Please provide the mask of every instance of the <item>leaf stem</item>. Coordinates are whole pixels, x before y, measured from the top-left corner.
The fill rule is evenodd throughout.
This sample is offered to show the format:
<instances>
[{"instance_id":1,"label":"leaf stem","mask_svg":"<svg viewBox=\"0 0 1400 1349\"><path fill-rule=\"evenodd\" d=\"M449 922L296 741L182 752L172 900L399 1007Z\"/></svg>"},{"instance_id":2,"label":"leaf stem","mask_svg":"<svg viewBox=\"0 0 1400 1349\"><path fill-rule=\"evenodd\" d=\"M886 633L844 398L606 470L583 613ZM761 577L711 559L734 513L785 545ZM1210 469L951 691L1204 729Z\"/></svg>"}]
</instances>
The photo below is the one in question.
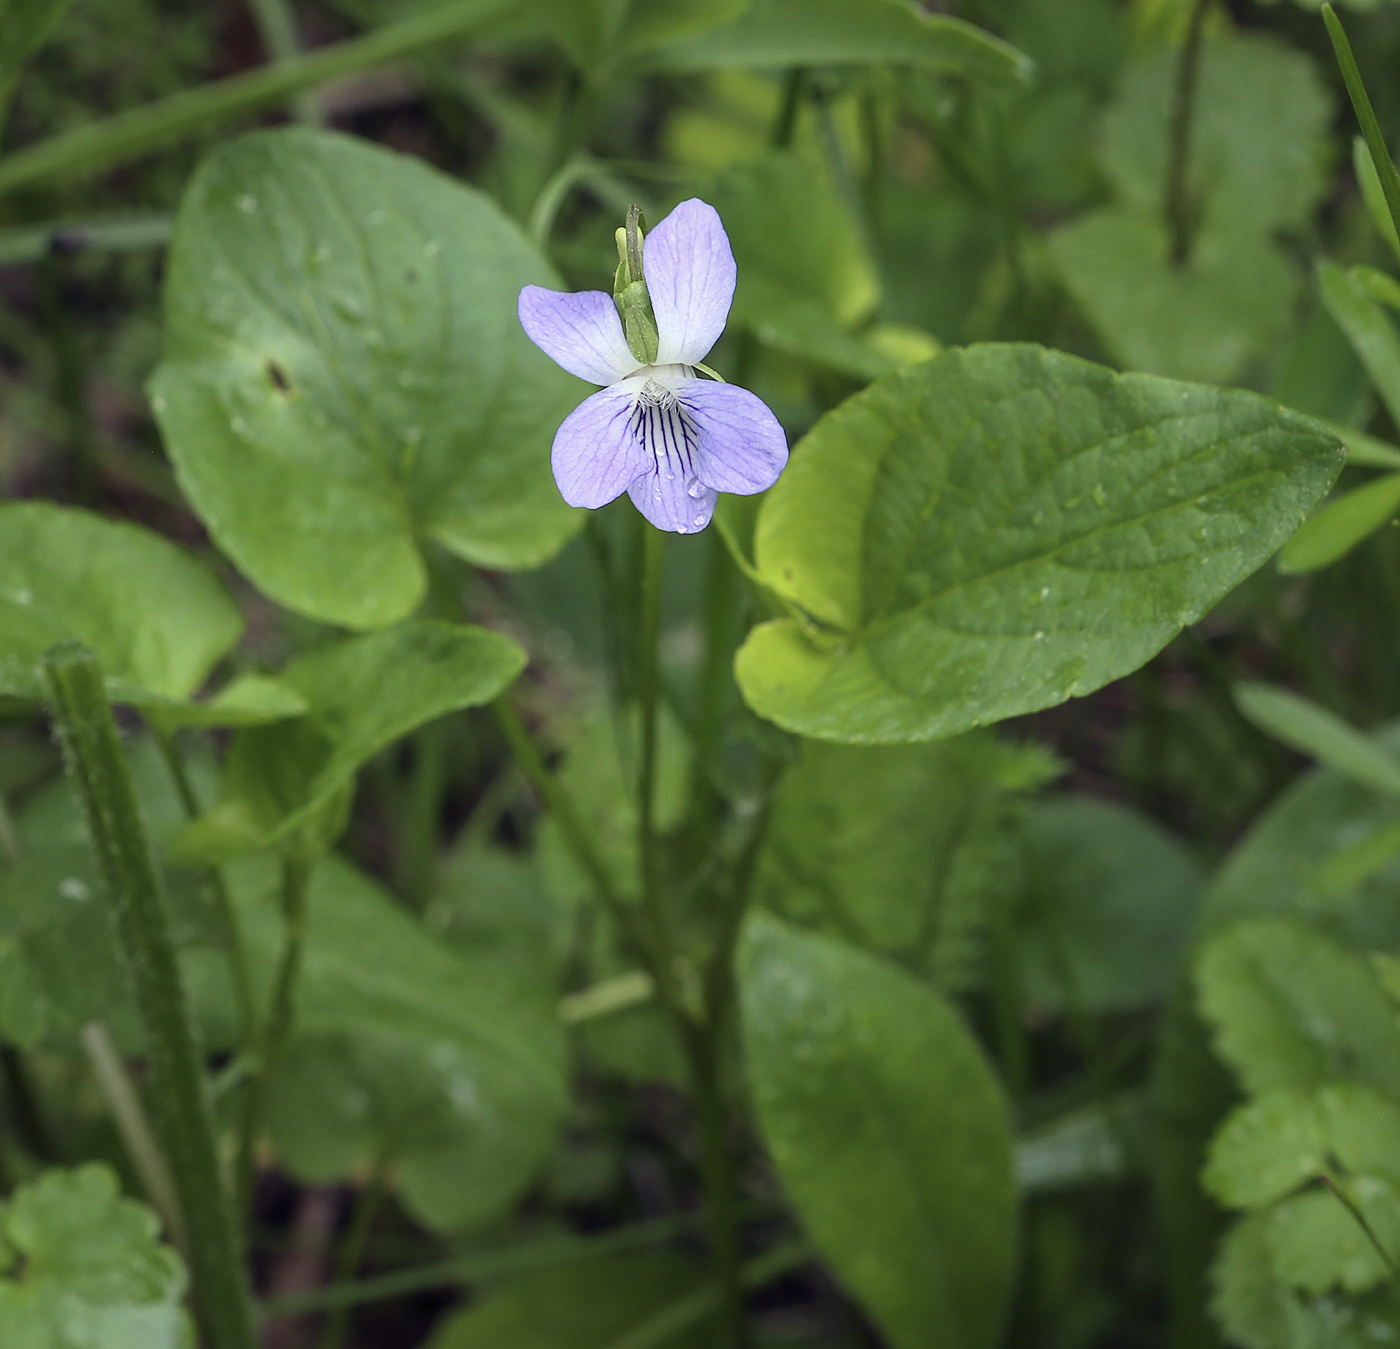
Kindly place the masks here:
<instances>
[{"instance_id":1,"label":"leaf stem","mask_svg":"<svg viewBox=\"0 0 1400 1349\"><path fill-rule=\"evenodd\" d=\"M302 962L306 921L306 894L312 865L303 858L289 855L282 858L280 896L285 936L267 1020L259 1037L257 1060L250 1081L245 1088L237 1158L239 1212L247 1216L252 1210L257 1135L261 1126L266 1096L266 1075L272 1061L291 1033L295 1008L295 988Z\"/></svg>"},{"instance_id":2,"label":"leaf stem","mask_svg":"<svg viewBox=\"0 0 1400 1349\"><path fill-rule=\"evenodd\" d=\"M1194 225L1189 180L1190 155L1204 23L1208 0L1194 0L1176 74L1171 117L1168 166L1165 191L1165 216L1170 239L1170 260L1175 267L1183 267L1190 257Z\"/></svg>"},{"instance_id":3,"label":"leaf stem","mask_svg":"<svg viewBox=\"0 0 1400 1349\"><path fill-rule=\"evenodd\" d=\"M207 875L223 932L240 1035L240 1044L246 1049L252 1042L256 1024L252 986L246 950L236 912L222 869L210 865ZM166 764L187 819L193 821L201 815L202 809L174 733L155 727L155 739Z\"/></svg>"},{"instance_id":4,"label":"leaf stem","mask_svg":"<svg viewBox=\"0 0 1400 1349\"><path fill-rule=\"evenodd\" d=\"M1400 1268L1381 1242L1373 1227L1360 1208L1351 1197L1344 1192L1333 1177L1325 1172L1318 1176L1319 1181L1329 1193L1331 1193L1353 1218L1377 1253L1392 1279L1400 1275Z\"/></svg>"},{"instance_id":5,"label":"leaf stem","mask_svg":"<svg viewBox=\"0 0 1400 1349\"><path fill-rule=\"evenodd\" d=\"M117 929L131 973L133 991L147 1034L153 1099L160 1109L159 1125L188 1230L191 1270L204 1332L213 1349L253 1349L255 1342L250 1298L229 1204L220 1179L214 1135L160 882L98 663L83 646L69 642L53 648L42 661L54 719L116 917Z\"/></svg>"},{"instance_id":6,"label":"leaf stem","mask_svg":"<svg viewBox=\"0 0 1400 1349\"><path fill-rule=\"evenodd\" d=\"M138 1090L105 1024L94 1020L81 1028L79 1037L127 1152L149 1201L160 1217L170 1239L188 1262L188 1240L183 1217L168 1165L152 1130Z\"/></svg>"},{"instance_id":7,"label":"leaf stem","mask_svg":"<svg viewBox=\"0 0 1400 1349\"><path fill-rule=\"evenodd\" d=\"M1323 4L1322 14L1345 84L1368 150L1378 174L1392 220L1400 232L1400 175L1390 154L1343 26L1330 4Z\"/></svg>"},{"instance_id":8,"label":"leaf stem","mask_svg":"<svg viewBox=\"0 0 1400 1349\"><path fill-rule=\"evenodd\" d=\"M338 1253L333 1278L335 1284L342 1285L351 1280L362 1262L374 1221L385 1193L387 1174L387 1159L381 1157L376 1162L370 1175L357 1192L349 1229ZM345 1340L351 1307L347 1304L333 1309L326 1322L321 1336L319 1349L340 1349Z\"/></svg>"},{"instance_id":9,"label":"leaf stem","mask_svg":"<svg viewBox=\"0 0 1400 1349\"><path fill-rule=\"evenodd\" d=\"M300 54L301 48L296 29L295 18L288 0L248 0L268 62L277 65L285 64L296 59ZM320 125L324 119L313 97L304 92L293 98L291 106L296 120L309 125Z\"/></svg>"}]
</instances>

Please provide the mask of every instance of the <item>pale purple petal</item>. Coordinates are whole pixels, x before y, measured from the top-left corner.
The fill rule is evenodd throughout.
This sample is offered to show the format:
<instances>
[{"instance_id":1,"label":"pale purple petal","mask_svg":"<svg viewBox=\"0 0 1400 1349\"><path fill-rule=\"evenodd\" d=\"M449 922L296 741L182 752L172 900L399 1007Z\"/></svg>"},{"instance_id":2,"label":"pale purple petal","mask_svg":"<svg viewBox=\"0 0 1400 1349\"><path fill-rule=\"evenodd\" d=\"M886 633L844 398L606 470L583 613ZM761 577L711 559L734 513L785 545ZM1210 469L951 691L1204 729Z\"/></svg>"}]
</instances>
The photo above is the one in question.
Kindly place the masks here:
<instances>
[{"instance_id":1,"label":"pale purple petal","mask_svg":"<svg viewBox=\"0 0 1400 1349\"><path fill-rule=\"evenodd\" d=\"M658 364L694 364L703 361L725 327L735 287L736 263L718 213L709 205L695 198L682 202L647 235L644 243L643 268L659 334Z\"/></svg>"},{"instance_id":2,"label":"pale purple petal","mask_svg":"<svg viewBox=\"0 0 1400 1349\"><path fill-rule=\"evenodd\" d=\"M697 379L685 382L677 391L677 397L698 433L694 467L699 479L709 486L725 492L747 495L764 491L775 482L787 463L788 451L785 433L773 413L756 395L736 385Z\"/></svg>"},{"instance_id":3,"label":"pale purple petal","mask_svg":"<svg viewBox=\"0 0 1400 1349\"><path fill-rule=\"evenodd\" d=\"M600 291L571 293L555 292L530 284L521 290L518 303L519 320L530 339L568 372L597 385L609 385L633 373L640 365L628 347L613 298Z\"/></svg>"},{"instance_id":4,"label":"pale purple petal","mask_svg":"<svg viewBox=\"0 0 1400 1349\"><path fill-rule=\"evenodd\" d=\"M715 491L680 473L672 475L650 468L647 472L629 485L628 493L636 508L657 528L676 533L693 533L706 527L712 518L717 498Z\"/></svg>"},{"instance_id":5,"label":"pale purple petal","mask_svg":"<svg viewBox=\"0 0 1400 1349\"><path fill-rule=\"evenodd\" d=\"M604 388L581 403L560 426L553 443L552 468L561 494L571 506L597 508L613 500L650 465L632 434L631 419L635 390L626 386Z\"/></svg>"}]
</instances>

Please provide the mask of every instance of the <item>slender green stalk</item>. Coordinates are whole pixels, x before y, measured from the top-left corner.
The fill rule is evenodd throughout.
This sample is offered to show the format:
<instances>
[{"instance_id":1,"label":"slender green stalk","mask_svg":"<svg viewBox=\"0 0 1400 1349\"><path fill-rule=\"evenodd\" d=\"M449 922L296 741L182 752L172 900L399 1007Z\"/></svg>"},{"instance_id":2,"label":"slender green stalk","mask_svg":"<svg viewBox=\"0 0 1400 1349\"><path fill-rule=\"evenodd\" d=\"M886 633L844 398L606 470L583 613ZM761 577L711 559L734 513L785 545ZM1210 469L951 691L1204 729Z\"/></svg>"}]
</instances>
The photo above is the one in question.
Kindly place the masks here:
<instances>
[{"instance_id":1,"label":"slender green stalk","mask_svg":"<svg viewBox=\"0 0 1400 1349\"><path fill-rule=\"evenodd\" d=\"M189 1260L188 1243L183 1216L168 1165L150 1125L138 1090L104 1023L94 1020L80 1029L79 1037L132 1164L152 1206L159 1215L173 1243Z\"/></svg>"},{"instance_id":2,"label":"slender green stalk","mask_svg":"<svg viewBox=\"0 0 1400 1349\"><path fill-rule=\"evenodd\" d=\"M12 1044L0 1044L0 1076L3 1080L12 1121L24 1147L37 1160L51 1164L60 1164L64 1159L33 1083L22 1052Z\"/></svg>"},{"instance_id":3,"label":"slender green stalk","mask_svg":"<svg viewBox=\"0 0 1400 1349\"><path fill-rule=\"evenodd\" d=\"M220 867L209 867L207 874L223 934L230 972L241 1045L246 1048L251 1044L256 1024L251 976L241 930L228 886ZM173 732L156 728L155 737L187 818L192 821L203 812Z\"/></svg>"},{"instance_id":4,"label":"slender green stalk","mask_svg":"<svg viewBox=\"0 0 1400 1349\"><path fill-rule=\"evenodd\" d=\"M126 252L161 247L168 241L173 227L172 217L164 214L126 215L103 219L56 222L35 226L24 226L0 230L0 265L39 262L55 251L73 253L88 251Z\"/></svg>"},{"instance_id":5,"label":"slender green stalk","mask_svg":"<svg viewBox=\"0 0 1400 1349\"><path fill-rule=\"evenodd\" d=\"M297 35L295 18L288 0L248 0L268 60L275 65L294 61L301 52L301 45ZM291 106L297 120L310 125L322 124L324 119L314 99L309 94L303 93L293 98Z\"/></svg>"},{"instance_id":6,"label":"slender green stalk","mask_svg":"<svg viewBox=\"0 0 1400 1349\"><path fill-rule=\"evenodd\" d=\"M664 955L675 951L670 938L669 908L662 890L655 822L655 786L657 751L657 725L660 689L658 661L661 623L664 538L659 530L646 524L643 535L641 614L638 654L640 717L640 755L638 769L638 843L643 901L656 950Z\"/></svg>"},{"instance_id":7,"label":"slender green stalk","mask_svg":"<svg viewBox=\"0 0 1400 1349\"><path fill-rule=\"evenodd\" d=\"M775 149L785 149L791 146L795 134L802 101L806 91L808 80L806 69L796 65L790 68L785 75L778 113L770 134L770 145Z\"/></svg>"},{"instance_id":8,"label":"slender green stalk","mask_svg":"<svg viewBox=\"0 0 1400 1349\"><path fill-rule=\"evenodd\" d=\"M79 796L131 972L133 991L146 1030L153 1100L160 1106L159 1127L188 1231L191 1270L200 1318L211 1349L253 1349L255 1342L250 1299L230 1208L221 1184L213 1128L204 1095L202 1075L169 928L162 888L97 660L78 643L62 643L42 660L52 713Z\"/></svg>"},{"instance_id":9,"label":"slender green stalk","mask_svg":"<svg viewBox=\"0 0 1400 1349\"><path fill-rule=\"evenodd\" d=\"M376 65L387 63L464 33L493 18L505 8L505 0L461 0L452 4L434 7L360 37L325 47L283 62L186 91L57 136L0 160L0 192L107 169L162 147L213 124L273 105L300 91Z\"/></svg>"},{"instance_id":10,"label":"slender green stalk","mask_svg":"<svg viewBox=\"0 0 1400 1349\"><path fill-rule=\"evenodd\" d=\"M363 1259L371 1230L385 1192L387 1162L382 1159L376 1163L371 1175L358 1191L349 1229L338 1253L333 1279L335 1284L344 1284L353 1278ZM348 1329L350 1306L344 1305L334 1309L328 1317L320 1339L320 1349L341 1349Z\"/></svg>"},{"instance_id":11,"label":"slender green stalk","mask_svg":"<svg viewBox=\"0 0 1400 1349\"><path fill-rule=\"evenodd\" d=\"M65 259L61 252L52 251L42 259L40 280L45 322L53 352L56 383L55 402L63 410L72 487L79 502L92 506L100 500L101 488L96 429L88 400L86 371L81 342L71 322L68 301L63 292L66 273Z\"/></svg>"},{"instance_id":12,"label":"slender green stalk","mask_svg":"<svg viewBox=\"0 0 1400 1349\"><path fill-rule=\"evenodd\" d=\"M262 1320L267 1321L387 1300L431 1289L487 1282L538 1269L548 1268L666 1243L692 1231L696 1224L692 1215L682 1214L634 1224L592 1237L551 1237L474 1255L461 1256L360 1281L337 1283L280 1298L262 1307Z\"/></svg>"},{"instance_id":13,"label":"slender green stalk","mask_svg":"<svg viewBox=\"0 0 1400 1349\"><path fill-rule=\"evenodd\" d=\"M1189 177L1191 139L1194 119L1204 21L1209 0L1194 0L1176 75L1170 129L1169 155L1164 203L1166 222L1170 239L1170 258L1173 265L1181 267L1189 260L1194 226Z\"/></svg>"},{"instance_id":14,"label":"slender green stalk","mask_svg":"<svg viewBox=\"0 0 1400 1349\"><path fill-rule=\"evenodd\" d=\"M447 779L446 722L440 720L420 728L413 736L413 762L406 790L403 794L397 871L401 892L415 912L423 913L432 890L441 834L442 798Z\"/></svg>"},{"instance_id":15,"label":"slender green stalk","mask_svg":"<svg viewBox=\"0 0 1400 1349\"><path fill-rule=\"evenodd\" d=\"M567 845L588 876L599 896L615 917L626 914L626 905L616 888L596 846L570 798L546 767L535 744L512 705L502 696L491 705L513 755L526 777L558 821Z\"/></svg>"},{"instance_id":16,"label":"slender green stalk","mask_svg":"<svg viewBox=\"0 0 1400 1349\"><path fill-rule=\"evenodd\" d=\"M704 596L705 648L700 677L692 802L700 824L710 824L717 804L715 787L732 685L732 658L739 639L739 621L744 610L740 600L740 575L728 552L724 537L717 530L709 541L709 554Z\"/></svg>"},{"instance_id":17,"label":"slender green stalk","mask_svg":"<svg viewBox=\"0 0 1400 1349\"><path fill-rule=\"evenodd\" d=\"M1400 1268L1380 1240L1378 1235L1360 1207L1341 1188L1332 1176L1324 1173L1318 1177L1321 1184L1347 1211L1358 1225L1380 1258L1393 1281L1400 1274Z\"/></svg>"},{"instance_id":18,"label":"slender green stalk","mask_svg":"<svg viewBox=\"0 0 1400 1349\"><path fill-rule=\"evenodd\" d=\"M737 1206L738 1177L729 1137L729 1122L723 1085L722 1039L717 1026L692 1027L685 1036L701 1133L702 1169L706 1199L706 1224L711 1261L720 1293L720 1332L717 1349L747 1349L749 1342Z\"/></svg>"},{"instance_id":19,"label":"slender green stalk","mask_svg":"<svg viewBox=\"0 0 1400 1349\"><path fill-rule=\"evenodd\" d=\"M267 1069L290 1035L294 1019L296 986L302 962L306 921L306 893L311 871L310 863L298 857L287 856L282 859L280 899L285 930L283 949L275 979L269 1013L258 1040L257 1062L243 1099L236 1167L239 1212L248 1216L252 1208L257 1139L265 1104Z\"/></svg>"},{"instance_id":20,"label":"slender green stalk","mask_svg":"<svg viewBox=\"0 0 1400 1349\"><path fill-rule=\"evenodd\" d=\"M723 1305L723 1290L711 1284L679 1299L609 1345L606 1349L658 1349L691 1328L701 1323ZM747 1289L757 1288L801 1266L811 1259L811 1251L806 1242L799 1239L780 1246L746 1263L741 1270L741 1284Z\"/></svg>"},{"instance_id":21,"label":"slender green stalk","mask_svg":"<svg viewBox=\"0 0 1400 1349\"><path fill-rule=\"evenodd\" d=\"M11 864L19 863L22 856L22 849L19 837L7 805L0 795L0 854Z\"/></svg>"},{"instance_id":22,"label":"slender green stalk","mask_svg":"<svg viewBox=\"0 0 1400 1349\"><path fill-rule=\"evenodd\" d=\"M1380 180L1392 220L1400 232L1400 175L1390 154L1363 81L1345 30L1330 4L1323 4L1322 14L1343 78L1366 144Z\"/></svg>"}]
</instances>

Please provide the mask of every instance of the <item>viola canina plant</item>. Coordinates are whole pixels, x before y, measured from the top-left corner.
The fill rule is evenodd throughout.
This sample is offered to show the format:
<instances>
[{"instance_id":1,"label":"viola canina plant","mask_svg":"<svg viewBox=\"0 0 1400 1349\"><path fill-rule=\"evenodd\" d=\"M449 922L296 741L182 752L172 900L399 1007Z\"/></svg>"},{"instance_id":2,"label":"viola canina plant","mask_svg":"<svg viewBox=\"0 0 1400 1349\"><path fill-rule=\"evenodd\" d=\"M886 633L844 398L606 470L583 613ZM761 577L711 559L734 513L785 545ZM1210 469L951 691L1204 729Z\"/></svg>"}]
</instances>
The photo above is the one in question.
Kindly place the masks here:
<instances>
[{"instance_id":1,"label":"viola canina plant","mask_svg":"<svg viewBox=\"0 0 1400 1349\"><path fill-rule=\"evenodd\" d=\"M1397 99L1377 107L1330 5L1199 0L271 0L211 6L198 0L0 0L0 859L0 1349L1368 1349L1400 1345L1400 537L1400 123ZM1394 0L1348 0L1356 48L1380 80L1400 69Z\"/></svg>"},{"instance_id":2,"label":"viola canina plant","mask_svg":"<svg viewBox=\"0 0 1400 1349\"><path fill-rule=\"evenodd\" d=\"M737 281L734 257L717 211L697 198L680 203L644 240L638 207L616 233L619 257L613 296L597 291L567 294L527 285L519 295L519 317L531 339L566 371L605 388L585 400L561 425L553 443L552 466L561 494L570 505L597 509L626 491L638 509L658 529L684 534L703 529L711 520L719 491L751 496L774 485L789 455L785 433L771 411L754 394L723 382L702 364L724 329Z\"/></svg>"}]
</instances>

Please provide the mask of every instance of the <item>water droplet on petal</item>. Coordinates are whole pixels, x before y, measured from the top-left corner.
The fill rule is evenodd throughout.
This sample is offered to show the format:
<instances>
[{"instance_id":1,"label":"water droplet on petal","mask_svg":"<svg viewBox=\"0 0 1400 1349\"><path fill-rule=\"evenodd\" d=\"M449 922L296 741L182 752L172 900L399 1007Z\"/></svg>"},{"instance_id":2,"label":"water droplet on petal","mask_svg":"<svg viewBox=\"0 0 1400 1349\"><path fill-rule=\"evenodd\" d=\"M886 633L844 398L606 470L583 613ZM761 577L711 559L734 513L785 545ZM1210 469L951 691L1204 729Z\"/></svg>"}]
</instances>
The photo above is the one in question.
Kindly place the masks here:
<instances>
[{"instance_id":1,"label":"water droplet on petal","mask_svg":"<svg viewBox=\"0 0 1400 1349\"><path fill-rule=\"evenodd\" d=\"M703 497L707 489L697 476L692 475L687 479L686 486L687 493L693 498L699 499Z\"/></svg>"},{"instance_id":2,"label":"water droplet on petal","mask_svg":"<svg viewBox=\"0 0 1400 1349\"><path fill-rule=\"evenodd\" d=\"M703 528L707 521L707 516L705 512L700 512L695 516L693 524L698 528Z\"/></svg>"},{"instance_id":3,"label":"water droplet on petal","mask_svg":"<svg viewBox=\"0 0 1400 1349\"><path fill-rule=\"evenodd\" d=\"M684 534L689 532L689 527L683 524L678 524L676 527L676 533Z\"/></svg>"}]
</instances>

